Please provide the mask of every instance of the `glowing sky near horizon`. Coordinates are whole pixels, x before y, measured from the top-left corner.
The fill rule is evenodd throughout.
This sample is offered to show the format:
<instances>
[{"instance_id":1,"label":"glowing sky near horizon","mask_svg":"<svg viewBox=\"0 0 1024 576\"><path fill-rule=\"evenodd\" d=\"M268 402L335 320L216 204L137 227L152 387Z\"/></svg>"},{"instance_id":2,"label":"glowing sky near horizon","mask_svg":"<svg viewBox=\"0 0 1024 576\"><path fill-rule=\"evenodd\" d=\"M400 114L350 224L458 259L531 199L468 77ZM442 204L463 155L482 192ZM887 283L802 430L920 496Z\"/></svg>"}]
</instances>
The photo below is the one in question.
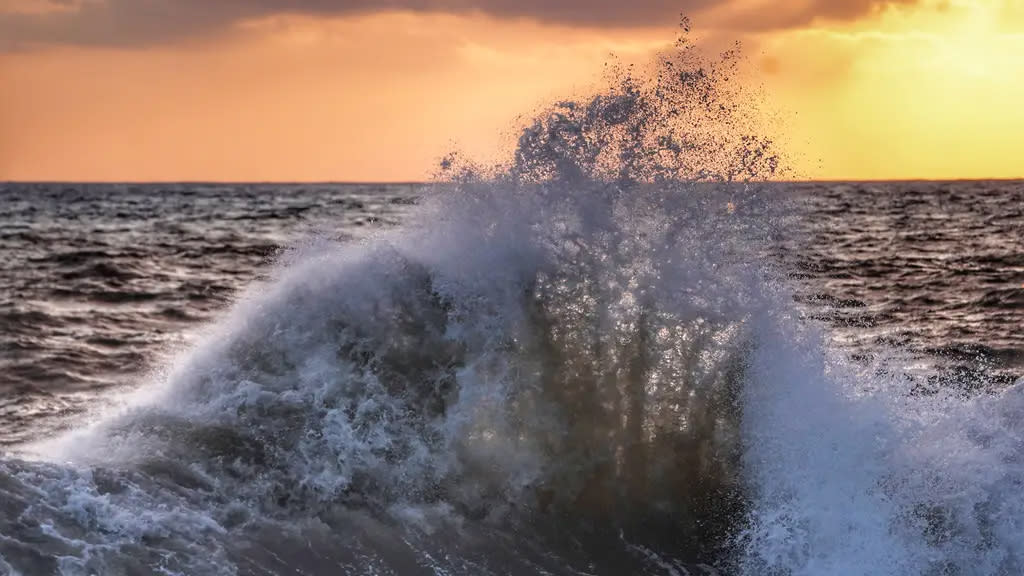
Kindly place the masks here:
<instances>
[{"instance_id":1,"label":"glowing sky near horizon","mask_svg":"<svg viewBox=\"0 0 1024 576\"><path fill-rule=\"evenodd\" d=\"M688 13L709 51L741 39L750 64L749 83L762 85L773 114L771 129L789 153L797 177L840 179L1024 177L1024 0L905 0L900 2L799 0L686 0L671 9L661 0L626 3L603 0L516 1L512 0L235 0L217 4L195 0L0 0L0 180L318 180L399 181L429 178L438 157L456 146L474 157L495 157L508 144L518 119L547 102L592 90L611 51L628 61L643 62L673 41L678 12Z\"/></svg>"}]
</instances>

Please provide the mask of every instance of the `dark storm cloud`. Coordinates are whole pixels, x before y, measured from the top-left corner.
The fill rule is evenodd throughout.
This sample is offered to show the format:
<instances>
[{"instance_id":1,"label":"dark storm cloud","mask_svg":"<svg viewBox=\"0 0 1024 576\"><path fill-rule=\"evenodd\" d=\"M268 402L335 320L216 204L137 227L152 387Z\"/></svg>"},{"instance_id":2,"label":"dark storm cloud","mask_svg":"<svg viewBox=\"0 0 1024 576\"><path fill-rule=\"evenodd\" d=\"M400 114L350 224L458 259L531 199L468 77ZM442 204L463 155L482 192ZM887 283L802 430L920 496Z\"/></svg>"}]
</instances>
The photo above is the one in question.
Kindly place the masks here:
<instances>
[{"instance_id":1,"label":"dark storm cloud","mask_svg":"<svg viewBox=\"0 0 1024 576\"><path fill-rule=\"evenodd\" d=\"M284 13L301 13L317 15L342 15L394 10L453 13L480 13L503 18L526 18L559 24L605 27L660 25L673 22L681 14L697 14L706 9L722 6L729 8L728 0L314 0L80 0L79 9L42 14L0 13L0 49L43 43L119 46L133 46L155 44L212 33L245 19ZM758 30L798 26L819 18L854 18L892 0L815 0L794 10L787 9L783 0L778 5L753 11L739 11L728 21L729 27L740 30ZM60 4L70 4L73 0L53 0Z\"/></svg>"}]
</instances>

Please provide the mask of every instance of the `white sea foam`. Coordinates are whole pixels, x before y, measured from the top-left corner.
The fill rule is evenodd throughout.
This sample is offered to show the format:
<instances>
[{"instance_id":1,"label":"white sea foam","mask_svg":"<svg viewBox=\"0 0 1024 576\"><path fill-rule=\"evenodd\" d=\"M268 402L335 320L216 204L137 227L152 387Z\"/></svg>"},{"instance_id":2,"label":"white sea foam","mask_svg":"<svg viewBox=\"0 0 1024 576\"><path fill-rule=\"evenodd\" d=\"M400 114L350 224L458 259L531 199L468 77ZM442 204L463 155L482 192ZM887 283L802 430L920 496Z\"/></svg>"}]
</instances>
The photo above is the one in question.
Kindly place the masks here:
<instances>
[{"instance_id":1,"label":"white sea foam","mask_svg":"<svg viewBox=\"0 0 1024 576\"><path fill-rule=\"evenodd\" d=\"M777 168L770 141L747 134L748 122L727 83L730 58L705 66L683 45L652 83L626 77L598 98L554 107L524 131L512 163L489 169L447 162L451 182L424 198L402 226L355 244L316 244L291 254L268 284L245 295L162 379L122 410L48 448L49 462L0 461L0 486L13 512L0 529L0 567L13 572L10 562L63 573L324 573L351 566L366 573L683 573L692 561L715 562L725 570L749 575L1018 575L1024 538L1021 448L1022 383L996 396L912 396L897 369L852 364L833 351L822 328L800 318L781 273L765 262L766 238L778 229L785 206L766 189L745 179Z\"/></svg>"}]
</instances>

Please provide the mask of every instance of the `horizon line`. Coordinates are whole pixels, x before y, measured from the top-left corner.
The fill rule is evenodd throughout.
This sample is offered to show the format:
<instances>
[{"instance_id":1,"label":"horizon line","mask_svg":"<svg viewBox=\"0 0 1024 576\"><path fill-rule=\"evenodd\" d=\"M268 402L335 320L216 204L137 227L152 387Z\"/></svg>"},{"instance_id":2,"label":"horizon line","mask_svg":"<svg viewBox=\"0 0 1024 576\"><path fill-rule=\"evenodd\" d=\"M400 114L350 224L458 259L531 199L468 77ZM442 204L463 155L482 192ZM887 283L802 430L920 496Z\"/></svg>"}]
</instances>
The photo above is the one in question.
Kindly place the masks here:
<instances>
[{"instance_id":1,"label":"horizon line","mask_svg":"<svg viewBox=\"0 0 1024 576\"><path fill-rule=\"evenodd\" d=\"M444 184L452 182L425 180L207 180L199 179L119 180L94 180L90 179L78 180L34 180L0 179L0 185L18 184L23 185L39 184L154 185L168 184L189 185L336 185L356 186L363 185L415 186L433 184ZM747 183L770 184L841 184L846 183L859 184L882 183L953 183L976 182L1009 182L1024 181L1024 175L1016 177L957 177L935 178L922 177L878 178L837 178L777 180L761 180L722 182L700 181L692 181L698 183L722 184L727 183L738 184Z\"/></svg>"}]
</instances>

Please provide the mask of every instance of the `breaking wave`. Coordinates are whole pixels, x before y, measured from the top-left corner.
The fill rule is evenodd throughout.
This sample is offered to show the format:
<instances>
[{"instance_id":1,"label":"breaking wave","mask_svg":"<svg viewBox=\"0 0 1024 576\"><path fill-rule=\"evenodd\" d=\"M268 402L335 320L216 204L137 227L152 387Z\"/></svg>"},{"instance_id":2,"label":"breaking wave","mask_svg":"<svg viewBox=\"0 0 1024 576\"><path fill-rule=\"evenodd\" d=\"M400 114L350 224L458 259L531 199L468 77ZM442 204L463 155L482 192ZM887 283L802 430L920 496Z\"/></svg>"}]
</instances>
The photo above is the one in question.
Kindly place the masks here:
<instances>
[{"instance_id":1,"label":"breaking wave","mask_svg":"<svg viewBox=\"0 0 1024 576\"><path fill-rule=\"evenodd\" d=\"M199 344L126 409L19 458L0 460L0 572L82 574L686 574L713 565L722 572L753 575L1018 574L1024 552L1021 438L1022 386L966 401L950 395L914 396L898 373L852 365L831 350L821 328L802 320L782 278L767 261L767 240L785 224L785 203L760 181L781 169L772 141L756 135L756 115L737 87L738 53L707 61L684 38L648 78L617 70L607 92L583 101L557 104L524 129L509 164L480 168L454 155L443 162L444 180L401 226L359 243L324 243L292 251L270 282L247 293Z\"/></svg>"}]
</instances>

